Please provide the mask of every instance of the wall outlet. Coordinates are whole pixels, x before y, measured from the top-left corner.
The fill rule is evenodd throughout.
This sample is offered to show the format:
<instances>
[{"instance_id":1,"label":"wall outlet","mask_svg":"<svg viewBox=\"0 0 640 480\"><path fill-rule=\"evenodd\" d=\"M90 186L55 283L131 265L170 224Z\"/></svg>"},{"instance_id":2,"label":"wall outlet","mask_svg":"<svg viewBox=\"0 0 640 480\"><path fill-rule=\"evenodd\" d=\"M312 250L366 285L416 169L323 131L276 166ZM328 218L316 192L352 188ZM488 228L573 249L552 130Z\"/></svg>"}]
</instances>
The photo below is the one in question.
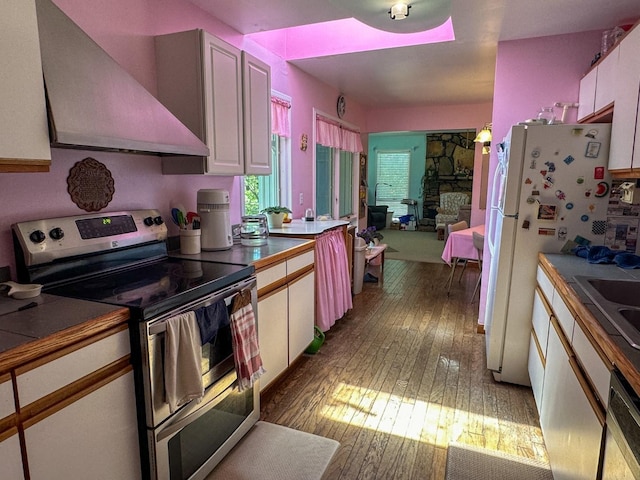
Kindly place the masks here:
<instances>
[{"instance_id":1,"label":"wall outlet","mask_svg":"<svg viewBox=\"0 0 640 480\"><path fill-rule=\"evenodd\" d=\"M304 200L303 197L303 193L300 193L299 196L299 205L303 205Z\"/></svg>"}]
</instances>

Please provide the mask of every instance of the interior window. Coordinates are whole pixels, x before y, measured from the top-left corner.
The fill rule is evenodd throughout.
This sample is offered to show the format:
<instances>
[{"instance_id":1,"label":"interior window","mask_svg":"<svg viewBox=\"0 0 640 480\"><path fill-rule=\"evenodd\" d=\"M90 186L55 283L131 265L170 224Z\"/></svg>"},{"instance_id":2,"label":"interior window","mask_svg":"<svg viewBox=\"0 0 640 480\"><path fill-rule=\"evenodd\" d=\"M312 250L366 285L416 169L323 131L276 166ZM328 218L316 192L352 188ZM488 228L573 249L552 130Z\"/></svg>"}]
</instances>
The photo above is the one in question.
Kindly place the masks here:
<instances>
[{"instance_id":1,"label":"interior window","mask_svg":"<svg viewBox=\"0 0 640 480\"><path fill-rule=\"evenodd\" d=\"M333 196L333 163L332 159L333 153L333 148L317 144L316 149L316 215L332 215L332 204L331 200Z\"/></svg>"},{"instance_id":2,"label":"interior window","mask_svg":"<svg viewBox=\"0 0 640 480\"><path fill-rule=\"evenodd\" d=\"M261 210L269 206L279 205L282 203L280 194L281 190L280 180L281 176L281 167L284 150L283 148L286 144L286 138L273 134L271 138L271 150L272 174L267 176L263 175L248 175L244 176L244 215L254 215L260 213Z\"/></svg>"},{"instance_id":3,"label":"interior window","mask_svg":"<svg viewBox=\"0 0 640 480\"><path fill-rule=\"evenodd\" d=\"M388 205L388 210L393 211L395 216L403 215L407 214L408 210L407 204L402 204L401 201L409 196L409 170L411 155L411 150L404 150L400 151L377 151L377 181L375 187L375 205Z\"/></svg>"}]
</instances>

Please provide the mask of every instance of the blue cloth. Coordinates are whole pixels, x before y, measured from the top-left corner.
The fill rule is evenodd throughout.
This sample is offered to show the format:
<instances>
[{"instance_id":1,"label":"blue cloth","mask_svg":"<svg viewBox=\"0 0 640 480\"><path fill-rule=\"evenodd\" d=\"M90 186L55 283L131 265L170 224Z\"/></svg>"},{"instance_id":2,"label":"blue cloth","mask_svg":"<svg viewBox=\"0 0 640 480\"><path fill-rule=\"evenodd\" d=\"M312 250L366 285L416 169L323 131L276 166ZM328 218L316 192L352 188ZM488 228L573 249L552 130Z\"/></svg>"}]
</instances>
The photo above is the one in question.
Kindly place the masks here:
<instances>
[{"instance_id":1,"label":"blue cloth","mask_svg":"<svg viewBox=\"0 0 640 480\"><path fill-rule=\"evenodd\" d=\"M605 246L579 246L573 249L573 253L577 256L587 259L588 262L594 264L615 264L622 268L629 269L636 268L640 268L640 256L631 253L614 251Z\"/></svg>"},{"instance_id":2,"label":"blue cloth","mask_svg":"<svg viewBox=\"0 0 640 480\"><path fill-rule=\"evenodd\" d=\"M224 299L217 302L206 307L203 307L195 311L196 319L200 332L202 345L210 342L216 335L219 329L229 325L230 321L228 310Z\"/></svg>"}]
</instances>

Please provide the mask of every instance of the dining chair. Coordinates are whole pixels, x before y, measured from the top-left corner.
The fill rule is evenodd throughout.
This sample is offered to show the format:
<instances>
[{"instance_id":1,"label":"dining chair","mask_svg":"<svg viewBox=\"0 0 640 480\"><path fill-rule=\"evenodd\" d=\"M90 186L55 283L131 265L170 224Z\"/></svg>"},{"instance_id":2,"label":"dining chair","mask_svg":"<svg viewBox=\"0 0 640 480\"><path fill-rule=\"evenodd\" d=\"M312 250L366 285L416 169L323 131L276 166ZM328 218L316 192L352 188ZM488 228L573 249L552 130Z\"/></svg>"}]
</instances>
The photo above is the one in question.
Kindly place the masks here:
<instances>
[{"instance_id":1,"label":"dining chair","mask_svg":"<svg viewBox=\"0 0 640 480\"><path fill-rule=\"evenodd\" d=\"M477 252L478 256L478 264L479 272L477 281L471 298L472 304L476 295L479 290L482 274L483 251L484 249L484 235L474 231L472 234L473 238L473 244Z\"/></svg>"},{"instance_id":2,"label":"dining chair","mask_svg":"<svg viewBox=\"0 0 640 480\"><path fill-rule=\"evenodd\" d=\"M460 221L455 223L447 225L447 231L449 236L453 232L469 228L466 221ZM447 291L447 295L449 295L455 272L455 270L458 264L459 258L454 257L451 272L448 280ZM464 263L460 278L462 278L462 276L466 267L466 259Z\"/></svg>"}]
</instances>

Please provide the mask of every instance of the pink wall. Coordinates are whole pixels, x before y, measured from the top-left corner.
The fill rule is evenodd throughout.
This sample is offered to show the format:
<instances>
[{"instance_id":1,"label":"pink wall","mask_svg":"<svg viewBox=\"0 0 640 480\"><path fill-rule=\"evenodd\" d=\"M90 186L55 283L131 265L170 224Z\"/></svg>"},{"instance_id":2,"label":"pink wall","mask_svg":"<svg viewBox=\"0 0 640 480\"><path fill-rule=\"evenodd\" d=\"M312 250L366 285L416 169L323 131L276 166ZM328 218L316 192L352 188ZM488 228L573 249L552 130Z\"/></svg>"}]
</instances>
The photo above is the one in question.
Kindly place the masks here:
<instances>
[{"instance_id":1,"label":"pink wall","mask_svg":"<svg viewBox=\"0 0 640 480\"><path fill-rule=\"evenodd\" d=\"M510 127L518 122L535 117L542 106L550 106L557 102L578 102L580 78L589 70L591 60L600 48L601 31L504 42L499 43L496 62L496 71L492 120L494 142L499 142L507 134ZM484 325L484 312L489 268L483 270L479 315L479 322ZM497 161L496 150L492 149L490 160L490 187ZM573 108L567 118L567 123L575 122L577 112ZM485 248L486 260L487 265L490 260L487 248Z\"/></svg>"}]
</instances>

